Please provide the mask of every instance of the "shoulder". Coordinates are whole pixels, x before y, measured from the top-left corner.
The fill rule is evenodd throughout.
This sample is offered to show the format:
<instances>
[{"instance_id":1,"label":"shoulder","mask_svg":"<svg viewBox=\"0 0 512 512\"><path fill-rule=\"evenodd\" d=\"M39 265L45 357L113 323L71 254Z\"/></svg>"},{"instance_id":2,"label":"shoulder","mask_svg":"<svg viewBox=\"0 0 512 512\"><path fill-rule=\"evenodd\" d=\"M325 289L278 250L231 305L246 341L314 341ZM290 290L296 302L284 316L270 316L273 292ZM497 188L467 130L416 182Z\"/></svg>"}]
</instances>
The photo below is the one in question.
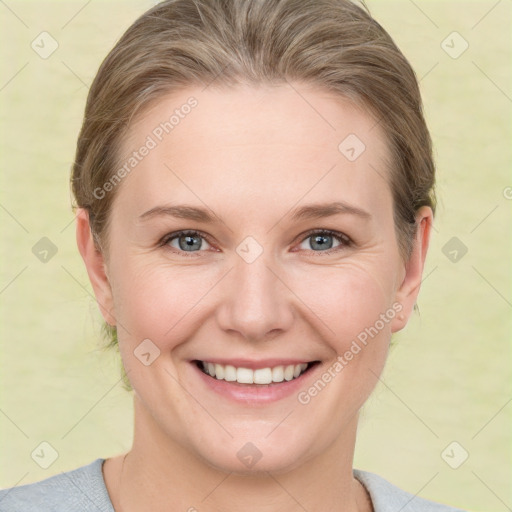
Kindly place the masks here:
<instances>
[{"instance_id":1,"label":"shoulder","mask_svg":"<svg viewBox=\"0 0 512 512\"><path fill-rule=\"evenodd\" d=\"M79 510L83 512L114 512L104 481L102 471L102 465L105 459L96 459L94 462L71 471L61 473L38 482L0 490L0 512L68 512L72 510Z\"/></svg>"},{"instance_id":2,"label":"shoulder","mask_svg":"<svg viewBox=\"0 0 512 512\"><path fill-rule=\"evenodd\" d=\"M398 488L383 478L376 474L360 470L354 469L353 473L356 479L360 481L365 487L370 495L375 512L395 512L399 510L402 512L463 512L462 510L421 498Z\"/></svg>"}]
</instances>

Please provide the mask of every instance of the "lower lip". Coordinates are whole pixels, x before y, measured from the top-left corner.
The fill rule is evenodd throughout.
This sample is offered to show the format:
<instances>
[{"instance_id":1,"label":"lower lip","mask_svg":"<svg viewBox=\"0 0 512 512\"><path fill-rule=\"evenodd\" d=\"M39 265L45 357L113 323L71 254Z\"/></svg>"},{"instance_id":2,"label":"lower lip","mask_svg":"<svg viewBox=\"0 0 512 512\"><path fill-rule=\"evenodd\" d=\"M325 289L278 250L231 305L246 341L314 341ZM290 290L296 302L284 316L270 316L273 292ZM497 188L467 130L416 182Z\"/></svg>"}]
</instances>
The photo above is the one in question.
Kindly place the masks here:
<instances>
[{"instance_id":1,"label":"lower lip","mask_svg":"<svg viewBox=\"0 0 512 512\"><path fill-rule=\"evenodd\" d=\"M206 374L198 368L196 362L191 362L195 371L208 388L220 395L236 401L252 405L259 404L266 404L274 402L298 393L305 388L305 384L316 371L320 365L318 363L308 369L297 378L279 383L274 383L266 385L256 384L245 384L217 379Z\"/></svg>"}]
</instances>

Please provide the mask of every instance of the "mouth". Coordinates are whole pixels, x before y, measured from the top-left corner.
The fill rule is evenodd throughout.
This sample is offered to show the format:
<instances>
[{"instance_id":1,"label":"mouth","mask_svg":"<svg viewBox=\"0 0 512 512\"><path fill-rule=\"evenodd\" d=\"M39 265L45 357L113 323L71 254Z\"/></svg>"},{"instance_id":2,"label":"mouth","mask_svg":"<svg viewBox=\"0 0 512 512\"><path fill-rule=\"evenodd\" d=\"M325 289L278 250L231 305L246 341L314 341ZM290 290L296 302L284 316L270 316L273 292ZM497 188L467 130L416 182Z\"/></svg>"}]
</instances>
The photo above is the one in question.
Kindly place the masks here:
<instances>
[{"instance_id":1,"label":"mouth","mask_svg":"<svg viewBox=\"0 0 512 512\"><path fill-rule=\"evenodd\" d=\"M255 387L267 387L277 385L298 379L320 363L320 360L293 364L269 366L255 369L249 368L242 366L227 365L207 361L195 360L193 362L202 373L214 380L220 381L224 381L231 384Z\"/></svg>"}]
</instances>

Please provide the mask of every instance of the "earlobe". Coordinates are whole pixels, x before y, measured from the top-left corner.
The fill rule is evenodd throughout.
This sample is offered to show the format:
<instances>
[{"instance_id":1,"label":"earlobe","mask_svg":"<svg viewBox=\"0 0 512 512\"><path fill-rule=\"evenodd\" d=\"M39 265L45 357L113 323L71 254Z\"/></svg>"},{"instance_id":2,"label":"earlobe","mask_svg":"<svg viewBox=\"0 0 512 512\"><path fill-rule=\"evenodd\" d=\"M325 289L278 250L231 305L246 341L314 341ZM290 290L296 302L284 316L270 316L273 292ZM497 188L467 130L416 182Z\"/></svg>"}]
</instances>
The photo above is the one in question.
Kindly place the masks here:
<instances>
[{"instance_id":1,"label":"earlobe","mask_svg":"<svg viewBox=\"0 0 512 512\"><path fill-rule=\"evenodd\" d=\"M431 207L425 206L418 210L416 217L417 228L412 251L408 261L405 266L405 274L402 282L397 291L395 301L401 305L400 314L395 317L391 326L391 332L396 332L405 327L412 312L420 289L426 257L428 250L433 219L433 213Z\"/></svg>"},{"instance_id":2,"label":"earlobe","mask_svg":"<svg viewBox=\"0 0 512 512\"><path fill-rule=\"evenodd\" d=\"M116 322L114 314L112 290L106 271L106 266L104 256L95 243L90 227L88 210L82 208L78 208L76 216L76 238L79 251L84 261L89 278L101 313L106 322L110 325L115 326Z\"/></svg>"}]
</instances>

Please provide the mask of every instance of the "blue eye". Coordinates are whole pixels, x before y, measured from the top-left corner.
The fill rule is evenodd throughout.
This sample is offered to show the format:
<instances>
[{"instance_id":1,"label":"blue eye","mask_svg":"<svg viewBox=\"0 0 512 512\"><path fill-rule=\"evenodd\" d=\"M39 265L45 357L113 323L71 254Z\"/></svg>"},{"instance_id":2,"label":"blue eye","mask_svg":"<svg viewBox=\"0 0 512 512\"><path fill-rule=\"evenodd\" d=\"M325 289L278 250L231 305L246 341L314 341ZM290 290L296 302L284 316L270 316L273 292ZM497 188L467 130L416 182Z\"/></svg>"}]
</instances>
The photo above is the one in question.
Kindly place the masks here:
<instances>
[{"instance_id":1,"label":"blue eye","mask_svg":"<svg viewBox=\"0 0 512 512\"><path fill-rule=\"evenodd\" d=\"M175 249L186 252L196 252L203 247L203 241L205 241L207 245L209 245L204 236L196 231L180 231L167 236L163 241L163 245L168 245ZM171 245L171 242L177 240L178 247Z\"/></svg>"},{"instance_id":2,"label":"blue eye","mask_svg":"<svg viewBox=\"0 0 512 512\"><path fill-rule=\"evenodd\" d=\"M323 230L319 229L308 233L305 239L303 239L303 243L310 239L308 250L312 250L314 252L333 252L344 247L349 247L353 244L350 238L342 233L329 230ZM333 248L333 239L339 242L339 245Z\"/></svg>"}]
</instances>

